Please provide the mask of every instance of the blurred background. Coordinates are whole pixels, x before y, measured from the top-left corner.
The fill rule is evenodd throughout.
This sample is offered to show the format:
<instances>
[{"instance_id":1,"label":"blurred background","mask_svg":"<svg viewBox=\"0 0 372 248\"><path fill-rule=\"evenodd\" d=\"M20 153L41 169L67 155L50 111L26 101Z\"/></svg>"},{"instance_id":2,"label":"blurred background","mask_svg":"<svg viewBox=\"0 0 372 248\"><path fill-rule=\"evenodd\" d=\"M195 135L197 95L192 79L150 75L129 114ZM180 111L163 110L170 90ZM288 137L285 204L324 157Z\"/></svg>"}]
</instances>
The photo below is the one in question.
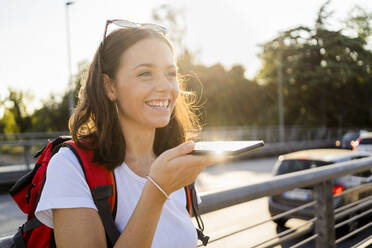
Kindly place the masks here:
<instances>
[{"instance_id":1,"label":"blurred background","mask_svg":"<svg viewBox=\"0 0 372 248\"><path fill-rule=\"evenodd\" d=\"M0 11L0 52L2 59L0 66L0 132L4 141L13 138L6 134L57 132L66 133L69 116L76 103L82 73L86 70L101 40L106 20L116 18L126 19L136 22L154 22L164 25L170 30L169 37L176 47L177 61L181 73L187 77L187 89L197 93L200 117L205 129L218 130L208 135L209 139L232 138L231 132L235 131L235 138L246 139L264 139L267 143L303 140L326 139L341 147L351 148L351 142L357 140L360 131L368 131L372 123L372 58L371 19L372 3L367 0L335 1L318 0L302 2L289 0L248 2L244 1L149 1L141 0L130 2L110 0L51 1L2 0ZM20 154L24 147L0 146L0 154ZM342 138L346 133L351 137L343 143ZM41 138L30 134L22 137ZM14 156L6 159L13 162Z\"/></svg>"},{"instance_id":2,"label":"blurred background","mask_svg":"<svg viewBox=\"0 0 372 248\"><path fill-rule=\"evenodd\" d=\"M229 188L271 179L273 167L278 155L299 150L314 148L344 148L372 152L372 103L372 0L329 1L323 0L302 1L288 0L275 1L271 0L251 1L205 0L201 1L141 0L132 1L102 0L51 1L45 0L0 0L0 185L11 184L36 161L31 155L41 148L49 138L68 133L67 123L72 110L76 105L82 75L86 70L102 38L106 19L125 19L135 22L155 22L169 28L169 37L175 46L180 73L185 76L187 89L196 92L200 117L204 127L200 139L215 139L238 140L261 139L265 141L265 147L242 158L251 160L232 165L207 168L198 178L197 185L201 192ZM8 214L0 216L0 220L11 224L0 226L0 235L12 233L24 217L14 210L10 198L0 194L0 202ZM109 32L115 29L115 25L109 25ZM251 209L263 209L254 205Z\"/></svg>"},{"instance_id":3,"label":"blurred background","mask_svg":"<svg viewBox=\"0 0 372 248\"><path fill-rule=\"evenodd\" d=\"M170 28L169 36L175 45L181 74L191 75L187 86L200 94L200 103L206 102L203 109L203 121L209 126L252 126L321 127L331 128L338 127L366 128L372 125L371 18L372 2L365 0L341 1L254 1L173 1L113 1L83 0L71 2L38 0L34 1L2 0L0 10L0 52L2 59L0 66L0 133L11 133L57 131L66 131L69 114L69 91L73 91L73 103L75 107L81 73L86 69L102 37L106 19L119 18L140 22L156 22Z\"/></svg>"}]
</instances>

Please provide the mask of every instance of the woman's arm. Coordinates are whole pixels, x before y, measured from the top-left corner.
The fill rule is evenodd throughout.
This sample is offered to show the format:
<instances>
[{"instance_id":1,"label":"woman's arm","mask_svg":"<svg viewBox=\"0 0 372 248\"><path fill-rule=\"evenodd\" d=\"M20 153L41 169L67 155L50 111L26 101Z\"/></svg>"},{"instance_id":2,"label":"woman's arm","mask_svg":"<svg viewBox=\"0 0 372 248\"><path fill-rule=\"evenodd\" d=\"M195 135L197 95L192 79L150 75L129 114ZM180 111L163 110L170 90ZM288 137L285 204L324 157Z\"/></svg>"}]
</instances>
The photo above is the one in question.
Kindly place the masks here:
<instances>
[{"instance_id":1,"label":"woman's arm","mask_svg":"<svg viewBox=\"0 0 372 248\"><path fill-rule=\"evenodd\" d=\"M106 240L104 228L99 216L96 210L89 208L65 208L63 209L53 209L54 233L57 247L98 247L106 247ZM146 181L143 191L135 209L125 228L116 243L114 247L151 247L153 238L166 197L150 182Z\"/></svg>"}]
</instances>

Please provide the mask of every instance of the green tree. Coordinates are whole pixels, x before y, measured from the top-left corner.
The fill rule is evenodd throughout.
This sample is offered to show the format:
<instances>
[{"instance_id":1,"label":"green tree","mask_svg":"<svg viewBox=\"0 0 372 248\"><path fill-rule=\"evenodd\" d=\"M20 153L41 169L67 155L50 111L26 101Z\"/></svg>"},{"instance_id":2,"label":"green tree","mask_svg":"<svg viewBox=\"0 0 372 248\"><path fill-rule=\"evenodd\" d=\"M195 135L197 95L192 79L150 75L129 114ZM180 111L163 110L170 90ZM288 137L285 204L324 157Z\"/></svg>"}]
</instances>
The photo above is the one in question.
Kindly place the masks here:
<instances>
[{"instance_id":1,"label":"green tree","mask_svg":"<svg viewBox=\"0 0 372 248\"><path fill-rule=\"evenodd\" d=\"M350 31L354 36L358 37L362 40L367 44L368 40L368 39L372 34L372 28L371 24L372 18L372 12L365 9L357 5L350 11L350 12L348 16L344 22L345 28L343 28L347 31Z\"/></svg>"},{"instance_id":2,"label":"green tree","mask_svg":"<svg viewBox=\"0 0 372 248\"><path fill-rule=\"evenodd\" d=\"M4 133L19 132L25 132L30 130L31 126L31 116L27 110L27 105L34 97L28 93L21 90L17 90L12 88L8 88L8 96L1 102L5 107L3 116L1 121L3 128Z\"/></svg>"},{"instance_id":3,"label":"green tree","mask_svg":"<svg viewBox=\"0 0 372 248\"><path fill-rule=\"evenodd\" d=\"M69 107L69 96L68 91L63 95L61 100L59 100L57 95L51 93L47 100L43 100L43 106L39 109L35 110L32 117L32 131L48 132L57 131L64 131L68 130Z\"/></svg>"},{"instance_id":4,"label":"green tree","mask_svg":"<svg viewBox=\"0 0 372 248\"><path fill-rule=\"evenodd\" d=\"M317 20L314 28L300 26L283 32L276 38L262 45L263 50L260 56L263 65L255 78L269 90L265 93L270 95L273 99L272 114L277 110L277 94L278 70L282 70L283 80L284 109L285 123L289 125L336 127L339 126L368 126L372 124L371 108L372 76L371 72L372 56L371 51L365 48L366 41L369 37L361 36L351 37L344 34L344 29L334 31L327 29L327 19L332 15L327 10L328 1L319 11ZM277 123L275 117L273 124ZM360 18L364 20L365 16Z\"/></svg>"},{"instance_id":5,"label":"green tree","mask_svg":"<svg viewBox=\"0 0 372 248\"><path fill-rule=\"evenodd\" d=\"M241 65L234 65L228 70L220 63L210 66L194 63L191 56L183 56L179 58L180 68L180 72L184 77L187 83L187 90L198 93L198 105L200 109L202 122L209 126L223 126L246 125L251 125L260 123L256 115L260 112L259 101L260 101L258 92L260 87L256 82L246 79L244 76L245 68Z\"/></svg>"},{"instance_id":6,"label":"green tree","mask_svg":"<svg viewBox=\"0 0 372 248\"><path fill-rule=\"evenodd\" d=\"M9 134L10 133L19 133L20 131L20 129L16 122L14 114L8 109L6 109L3 116L2 121L1 119L3 129L3 133Z\"/></svg>"}]
</instances>

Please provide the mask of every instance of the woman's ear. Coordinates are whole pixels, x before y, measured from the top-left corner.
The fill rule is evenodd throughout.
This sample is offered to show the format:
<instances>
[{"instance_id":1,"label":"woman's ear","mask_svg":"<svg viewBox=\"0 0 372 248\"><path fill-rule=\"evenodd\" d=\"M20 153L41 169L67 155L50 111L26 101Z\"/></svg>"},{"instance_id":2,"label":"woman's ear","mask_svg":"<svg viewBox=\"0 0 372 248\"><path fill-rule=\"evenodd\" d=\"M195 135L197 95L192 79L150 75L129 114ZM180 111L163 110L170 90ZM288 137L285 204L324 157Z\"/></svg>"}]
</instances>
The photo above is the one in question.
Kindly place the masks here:
<instances>
[{"instance_id":1,"label":"woman's ear","mask_svg":"<svg viewBox=\"0 0 372 248\"><path fill-rule=\"evenodd\" d=\"M113 80L107 75L108 74L103 73L103 80L104 84L105 92L107 96L111 101L115 101L116 99L116 91Z\"/></svg>"}]
</instances>

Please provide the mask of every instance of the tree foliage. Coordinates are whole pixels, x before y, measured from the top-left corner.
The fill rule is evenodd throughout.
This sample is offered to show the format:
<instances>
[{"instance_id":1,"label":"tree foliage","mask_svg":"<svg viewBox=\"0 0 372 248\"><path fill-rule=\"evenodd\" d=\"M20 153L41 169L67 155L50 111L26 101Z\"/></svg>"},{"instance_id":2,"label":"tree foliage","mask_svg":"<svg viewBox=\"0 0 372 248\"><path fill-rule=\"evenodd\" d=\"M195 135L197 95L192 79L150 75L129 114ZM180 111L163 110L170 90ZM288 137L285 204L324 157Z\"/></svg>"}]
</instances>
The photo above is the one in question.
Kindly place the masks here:
<instances>
[{"instance_id":1,"label":"tree foliage","mask_svg":"<svg viewBox=\"0 0 372 248\"><path fill-rule=\"evenodd\" d=\"M340 126L369 126L372 122L372 103L371 99L372 87L372 75L371 71L372 59L372 54L370 50L366 49L368 29L359 21L360 26L366 31L357 30L358 35L354 37L346 36L342 29L334 31L327 29L326 20L331 14L326 9L328 2L320 9L315 28L299 26L284 32L274 39L262 45L263 50L260 56L262 60L262 66L256 78L265 87L272 87L266 92L272 95L273 103L277 102L277 94L274 90L278 82L278 71L282 70L285 118L286 125L315 126L335 127ZM364 16L356 19L369 21L368 17Z\"/></svg>"},{"instance_id":2,"label":"tree foliage","mask_svg":"<svg viewBox=\"0 0 372 248\"><path fill-rule=\"evenodd\" d=\"M3 132L5 133L24 132L30 129L31 125L31 115L27 111L27 103L31 101L33 97L26 92L21 90L19 91L12 88L8 88L8 96L1 102L5 107L4 113L3 117L0 122L0 127L3 128Z\"/></svg>"}]
</instances>

